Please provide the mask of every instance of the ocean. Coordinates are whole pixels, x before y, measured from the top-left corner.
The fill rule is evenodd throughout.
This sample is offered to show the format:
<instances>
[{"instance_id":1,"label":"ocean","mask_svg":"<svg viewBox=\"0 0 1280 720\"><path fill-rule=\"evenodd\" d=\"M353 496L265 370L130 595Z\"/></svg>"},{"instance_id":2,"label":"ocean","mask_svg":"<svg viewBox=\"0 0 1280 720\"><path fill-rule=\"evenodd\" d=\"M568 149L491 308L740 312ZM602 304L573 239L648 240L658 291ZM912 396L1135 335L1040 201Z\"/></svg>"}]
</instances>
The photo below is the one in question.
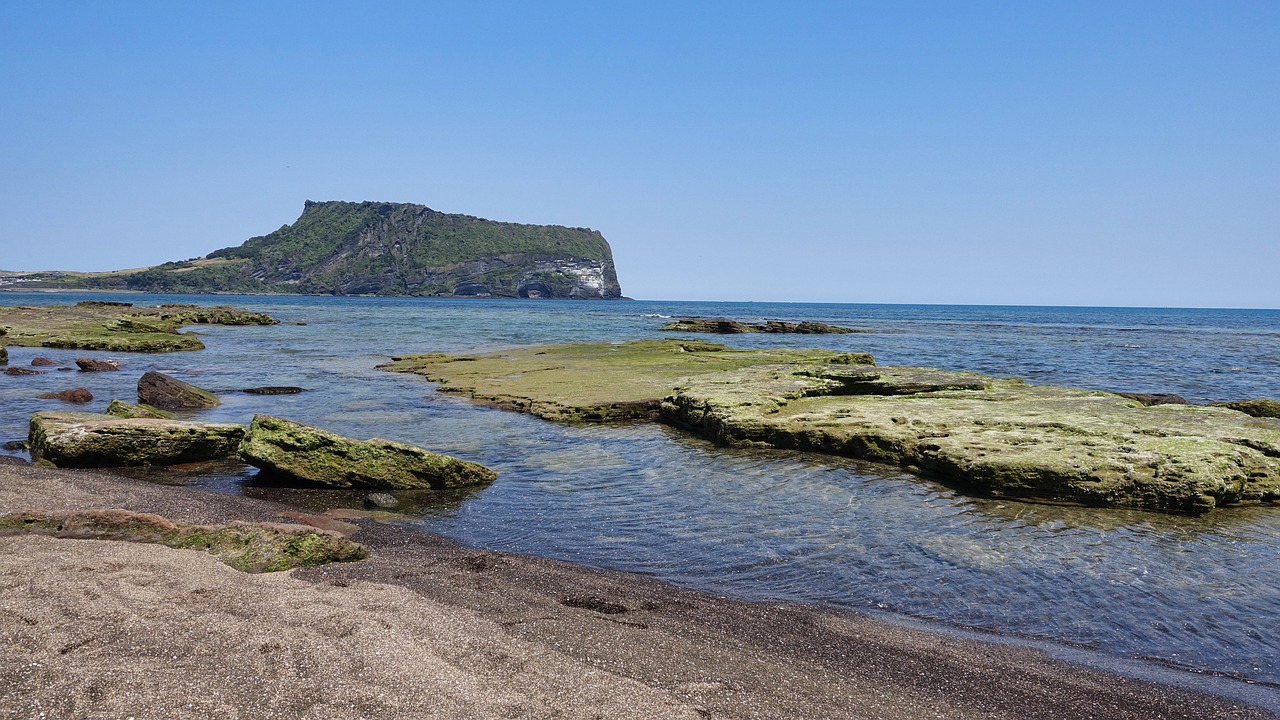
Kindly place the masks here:
<instances>
[{"instance_id":1,"label":"ocean","mask_svg":"<svg viewBox=\"0 0 1280 720\"><path fill-rule=\"evenodd\" d=\"M1280 507L1229 508L1200 517L974 498L887 466L811 454L725 449L658 425L563 426L436 393L425 379L375 370L393 354L482 351L529 344L663 337L658 328L667 318L689 315L824 322L869 330L855 335L703 337L741 347L789 346L872 352L880 364L920 365L1024 378L1027 382L1133 392L1176 393L1193 402L1280 396L1280 310L1238 310L667 302L605 302L235 296L59 294L0 292L0 305L71 303L86 299L227 304L267 312L290 324L267 327L198 327L208 349L198 352L143 355L10 347L11 365L27 365L37 354L68 362L78 357L113 357L124 362L123 372L0 376L0 441L24 440L30 413L65 405L34 399L39 393L83 386L96 396L86 409L101 411L113 397L134 400L136 379L147 369L167 371L221 394L223 406L197 414L202 419L247 423L255 412L284 416L351 436L392 438L490 465L500 476L490 488L422 500L407 523L479 547L541 555L648 575L713 593L756 600L816 603L1028 638L1280 686L1280 639L1272 629L1280 612ZM159 472L128 471L154 480L280 500L313 510L359 505L361 494L273 487L257 482L252 469L230 464ZM233 391L263 385L295 385L308 389L299 395L257 396Z\"/></svg>"}]
</instances>

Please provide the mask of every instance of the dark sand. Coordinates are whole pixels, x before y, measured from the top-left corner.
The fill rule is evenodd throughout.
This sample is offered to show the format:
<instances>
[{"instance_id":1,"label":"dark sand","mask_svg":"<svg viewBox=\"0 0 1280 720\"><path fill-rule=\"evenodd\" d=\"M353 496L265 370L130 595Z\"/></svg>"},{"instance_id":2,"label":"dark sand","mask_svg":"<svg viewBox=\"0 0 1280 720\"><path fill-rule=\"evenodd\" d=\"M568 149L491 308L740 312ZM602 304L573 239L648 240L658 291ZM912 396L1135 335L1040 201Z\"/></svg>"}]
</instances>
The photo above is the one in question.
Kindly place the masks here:
<instances>
[{"instance_id":1,"label":"dark sand","mask_svg":"<svg viewBox=\"0 0 1280 720\"><path fill-rule=\"evenodd\" d=\"M1139 680L1065 662L1026 644L969 637L807 606L739 602L681 589L633 575L591 569L555 561L465 548L443 538L361 520L354 538L372 549L371 560L267 575L245 575L200 552L131 543L27 537L0 537L0 716L18 718L1071 718L1274 718L1280 705L1277 690L1175 671L1155 672L1160 681ZM0 463L0 510L118 507L186 521L278 520L289 509L272 503L84 471L56 471Z\"/></svg>"}]
</instances>

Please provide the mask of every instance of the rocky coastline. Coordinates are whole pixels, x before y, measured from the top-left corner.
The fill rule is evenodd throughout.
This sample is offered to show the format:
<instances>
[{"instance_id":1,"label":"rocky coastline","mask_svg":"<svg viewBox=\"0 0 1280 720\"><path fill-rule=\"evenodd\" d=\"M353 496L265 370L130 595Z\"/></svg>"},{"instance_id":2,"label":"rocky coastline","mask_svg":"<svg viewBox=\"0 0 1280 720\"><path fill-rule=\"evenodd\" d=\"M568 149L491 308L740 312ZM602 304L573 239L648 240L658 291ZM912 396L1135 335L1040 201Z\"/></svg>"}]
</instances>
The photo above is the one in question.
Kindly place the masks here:
<instances>
[{"instance_id":1,"label":"rocky coastline","mask_svg":"<svg viewBox=\"0 0 1280 720\"><path fill-rule=\"evenodd\" d=\"M890 463L977 494L1194 513L1234 504L1280 502L1280 421L1227 407L1151 404L1110 392L1033 385L979 374L904 367L878 367L869 355L815 350L738 350L711 342L672 340L610 344L581 344L527 348L474 356L433 355L398 358L384 369L421 374L443 390L559 422L655 420L686 429L720 443L803 450ZM1255 401L1250 409L1271 407Z\"/></svg>"}]
</instances>

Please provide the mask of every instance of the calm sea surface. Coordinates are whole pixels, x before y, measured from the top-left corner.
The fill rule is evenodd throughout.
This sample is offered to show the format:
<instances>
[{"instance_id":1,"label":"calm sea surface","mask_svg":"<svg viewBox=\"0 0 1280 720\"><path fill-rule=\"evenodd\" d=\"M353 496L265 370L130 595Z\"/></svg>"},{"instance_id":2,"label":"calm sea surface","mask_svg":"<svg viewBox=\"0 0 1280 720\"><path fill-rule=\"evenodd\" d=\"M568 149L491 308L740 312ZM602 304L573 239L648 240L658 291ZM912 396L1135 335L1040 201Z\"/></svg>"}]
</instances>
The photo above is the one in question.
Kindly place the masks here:
<instances>
[{"instance_id":1,"label":"calm sea surface","mask_svg":"<svg viewBox=\"0 0 1280 720\"><path fill-rule=\"evenodd\" d=\"M1021 377L1031 382L1139 392L1171 392L1198 401L1280 396L1280 311L651 302L466 301L413 299L0 293L0 305L69 303L84 299L234 304L307 325L199 328L208 350L152 356L10 347L11 364L26 365L37 354L68 362L81 356L116 357L126 365L121 373L67 373L0 378L0 441L24 439L30 413L60 405L34 399L39 393L84 385L96 398L88 409L101 411L112 397L134 400L136 379L147 369L167 371L218 392L263 385L299 385L309 391L292 397L223 393L224 405L198 417L246 423L257 412L282 415L351 436L393 438L484 463L501 473L496 484L477 492L419 501L417 525L476 546L536 554L652 575L687 586L744 598L801 601L876 610L1065 643L1280 685L1280 507L1231 509L1200 518L974 499L889 467L812 455L728 450L652 425L568 427L439 395L421 378L376 371L375 366L396 354L485 350L525 344L657 337L666 316L697 315L820 321L872 330L870 334L819 336L720 336L718 340L743 347L790 346L873 352L880 364L914 364ZM358 504L359 495L262 487L242 466L165 474L161 480L284 500L312 509Z\"/></svg>"}]
</instances>

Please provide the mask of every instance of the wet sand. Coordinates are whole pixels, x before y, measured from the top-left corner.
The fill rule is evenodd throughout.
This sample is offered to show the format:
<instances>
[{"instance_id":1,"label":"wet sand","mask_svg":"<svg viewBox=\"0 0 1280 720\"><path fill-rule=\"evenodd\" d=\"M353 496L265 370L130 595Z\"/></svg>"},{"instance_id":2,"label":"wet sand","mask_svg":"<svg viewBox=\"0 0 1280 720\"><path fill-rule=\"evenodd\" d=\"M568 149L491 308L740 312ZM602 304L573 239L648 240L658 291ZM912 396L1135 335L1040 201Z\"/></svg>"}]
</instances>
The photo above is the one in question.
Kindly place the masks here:
<instances>
[{"instance_id":1,"label":"wet sand","mask_svg":"<svg viewBox=\"0 0 1280 720\"><path fill-rule=\"evenodd\" d=\"M0 537L0 714L18 718L949 718L1274 718L1280 705L1277 690L1149 667L1155 680L1142 680L1065 662L1034 646L888 622L862 615L797 605L741 602L677 588L646 578L543 559L466 548L441 537L361 520L353 538L372 549L370 560L264 575L241 574L204 553L135 543L22 536ZM85 471L57 471L0 463L0 512L118 507L190 522L279 521L290 509L273 503Z\"/></svg>"}]
</instances>

